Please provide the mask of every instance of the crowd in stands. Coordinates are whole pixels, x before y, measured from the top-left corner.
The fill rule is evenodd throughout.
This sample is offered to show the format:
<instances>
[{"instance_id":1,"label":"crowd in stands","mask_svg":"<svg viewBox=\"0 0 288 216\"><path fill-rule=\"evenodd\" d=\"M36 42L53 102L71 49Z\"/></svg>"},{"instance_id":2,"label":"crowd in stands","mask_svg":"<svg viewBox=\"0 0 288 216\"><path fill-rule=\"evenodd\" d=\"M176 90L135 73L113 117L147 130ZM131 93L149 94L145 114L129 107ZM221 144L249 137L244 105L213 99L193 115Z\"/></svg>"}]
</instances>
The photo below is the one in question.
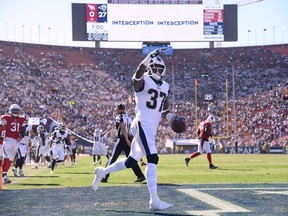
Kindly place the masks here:
<instances>
[{"instance_id":1,"label":"crowd in stands","mask_svg":"<svg viewBox=\"0 0 288 216\"><path fill-rule=\"evenodd\" d=\"M288 100L283 100L282 95L288 87L288 55L280 54L268 47L258 47L174 50L173 56L163 57L167 67L166 80L170 85L174 103L170 105L177 114L185 116L187 121L188 127L185 133L176 136L180 138L195 138L197 123L206 118L211 112L216 118L215 137L224 137L220 139L224 146L234 145L236 139L239 146L251 146L267 144L287 145L288 139ZM126 103L128 112L133 118L134 113L133 94L131 86L131 77L143 57L140 49L113 49L64 47L26 44L7 42L0 42L0 100L1 115L8 111L9 104L18 103L29 117L50 117L56 120L65 122L68 128L81 136L91 140L95 127L105 129L114 128L115 104L122 102ZM159 147L164 145L166 139L174 135L166 121L159 126L157 142ZM206 94L211 94L214 98L209 101L203 99ZM112 137L115 130L111 130ZM197 79L198 85L194 86Z\"/></svg>"}]
</instances>

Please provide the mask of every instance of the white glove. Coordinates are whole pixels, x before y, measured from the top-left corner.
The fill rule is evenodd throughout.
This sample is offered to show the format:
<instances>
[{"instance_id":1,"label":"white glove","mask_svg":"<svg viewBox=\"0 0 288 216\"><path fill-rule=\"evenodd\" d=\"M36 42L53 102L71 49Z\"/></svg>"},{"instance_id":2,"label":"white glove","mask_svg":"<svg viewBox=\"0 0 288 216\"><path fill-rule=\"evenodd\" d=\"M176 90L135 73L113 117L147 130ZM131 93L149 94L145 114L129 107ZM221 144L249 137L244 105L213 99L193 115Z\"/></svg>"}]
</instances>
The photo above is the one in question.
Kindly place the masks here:
<instances>
[{"instance_id":1,"label":"white glove","mask_svg":"<svg viewBox=\"0 0 288 216\"><path fill-rule=\"evenodd\" d=\"M148 54L146 58L140 63L144 64L147 68L149 64L152 58L153 59L155 57L159 56L161 57L165 55L165 50L167 50L167 48L166 47L160 48L156 49Z\"/></svg>"}]
</instances>

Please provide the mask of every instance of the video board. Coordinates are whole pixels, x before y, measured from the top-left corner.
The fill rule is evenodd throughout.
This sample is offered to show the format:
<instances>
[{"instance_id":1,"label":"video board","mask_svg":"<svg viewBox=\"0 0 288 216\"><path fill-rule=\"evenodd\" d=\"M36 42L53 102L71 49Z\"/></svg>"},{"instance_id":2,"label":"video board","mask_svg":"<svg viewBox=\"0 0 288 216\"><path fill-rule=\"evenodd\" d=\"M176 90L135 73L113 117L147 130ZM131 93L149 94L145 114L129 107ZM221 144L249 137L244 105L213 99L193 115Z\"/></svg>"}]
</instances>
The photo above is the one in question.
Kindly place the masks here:
<instances>
[{"instance_id":1,"label":"video board","mask_svg":"<svg viewBox=\"0 0 288 216\"><path fill-rule=\"evenodd\" d=\"M86 4L82 5L76 4L72 4L73 32L73 40L104 41L144 42L149 41L185 42L190 41L237 41L237 5L216 5L212 6L200 4L116 4L98 0L95 4ZM84 9L85 20L83 23L83 16L80 16ZM85 38L82 37L85 30ZM229 37L225 36L226 32ZM78 24L80 20L82 24Z\"/></svg>"}]
</instances>

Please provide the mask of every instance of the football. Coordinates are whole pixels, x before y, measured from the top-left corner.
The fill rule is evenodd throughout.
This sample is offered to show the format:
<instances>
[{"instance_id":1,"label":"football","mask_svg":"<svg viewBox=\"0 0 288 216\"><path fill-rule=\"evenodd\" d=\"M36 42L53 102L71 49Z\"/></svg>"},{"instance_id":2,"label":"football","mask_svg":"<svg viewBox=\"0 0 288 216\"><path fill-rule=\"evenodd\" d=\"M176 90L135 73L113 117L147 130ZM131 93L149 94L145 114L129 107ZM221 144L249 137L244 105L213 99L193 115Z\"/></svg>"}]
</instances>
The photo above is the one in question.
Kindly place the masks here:
<instances>
[{"instance_id":1,"label":"football","mask_svg":"<svg viewBox=\"0 0 288 216\"><path fill-rule=\"evenodd\" d=\"M176 133L181 133L185 131L186 129L186 123L183 117L176 116L174 120L172 121L171 122L171 126L172 130Z\"/></svg>"}]
</instances>

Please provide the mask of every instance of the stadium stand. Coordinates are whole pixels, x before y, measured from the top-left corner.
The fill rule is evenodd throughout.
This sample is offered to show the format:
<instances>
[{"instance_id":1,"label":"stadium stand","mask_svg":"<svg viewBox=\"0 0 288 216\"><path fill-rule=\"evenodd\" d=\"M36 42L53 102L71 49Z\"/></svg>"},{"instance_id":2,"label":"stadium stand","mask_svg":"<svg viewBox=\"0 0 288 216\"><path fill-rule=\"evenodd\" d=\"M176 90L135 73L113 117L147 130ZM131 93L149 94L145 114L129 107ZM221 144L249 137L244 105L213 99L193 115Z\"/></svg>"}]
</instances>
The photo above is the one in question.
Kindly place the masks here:
<instances>
[{"instance_id":1,"label":"stadium stand","mask_svg":"<svg viewBox=\"0 0 288 216\"><path fill-rule=\"evenodd\" d=\"M288 100L282 100L282 95L288 84L288 46L278 45L280 46L248 47L208 49L192 49L174 50L174 55L165 57L165 61L168 69L166 80L172 85L171 92L175 94L175 112L186 117L188 126L186 132L181 134L181 138L196 138L194 79L199 80L197 109L199 120L204 119L212 112L217 119L215 131L218 137L232 136L232 137L220 140L224 146L234 145L233 130L234 119L232 93L232 64L235 69L235 100L237 128L237 139L240 146L261 146L265 144L287 145L288 129ZM131 77L142 58L140 49L111 49L68 47L28 44L0 41L0 68L1 72L0 81L0 101L1 115L8 110L8 104L19 103L27 115L34 116L51 117L65 122L68 128L82 136L92 140L92 133L96 125L100 125L103 129L114 127L113 114L116 102L126 102L129 115L133 116L132 88L130 82ZM163 147L166 139L172 136L172 132L167 122L159 126L158 147ZM227 134L225 97L226 93L225 79L228 79L229 111L229 134ZM213 95L213 101L205 101L203 96L208 93ZM174 68L174 88L172 84L172 68Z\"/></svg>"}]
</instances>

